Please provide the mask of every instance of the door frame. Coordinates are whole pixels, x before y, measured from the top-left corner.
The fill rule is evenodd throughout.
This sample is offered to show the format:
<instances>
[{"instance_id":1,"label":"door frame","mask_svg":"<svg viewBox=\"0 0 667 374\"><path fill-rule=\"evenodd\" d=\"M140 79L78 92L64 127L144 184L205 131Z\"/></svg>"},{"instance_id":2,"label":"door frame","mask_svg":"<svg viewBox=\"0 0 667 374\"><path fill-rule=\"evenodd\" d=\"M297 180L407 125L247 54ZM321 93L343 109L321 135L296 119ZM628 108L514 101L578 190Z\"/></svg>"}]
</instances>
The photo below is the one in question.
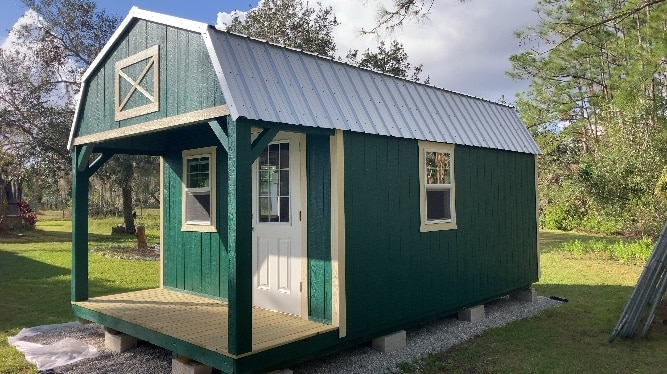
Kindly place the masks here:
<instances>
[{"instance_id":1,"label":"door frame","mask_svg":"<svg viewBox=\"0 0 667 374\"><path fill-rule=\"evenodd\" d=\"M309 315L308 302L309 294L307 244L307 219L308 215L307 196L306 152L306 137L304 133L284 131L279 131L269 143L269 144L282 141L287 134L298 142L298 150L299 154L298 163L300 178L299 177L300 196L294 197L299 199L301 215L300 223L300 256L301 260L300 269L300 281L301 285L300 296L300 319L308 320ZM253 175L252 192L252 205L251 203L253 226L257 223L257 218L255 210L258 187L256 172L254 166L257 160L256 158L251 166ZM253 127L251 131L252 142L256 139L262 129ZM253 265L252 276L252 287L254 292L256 270ZM293 212L293 220L299 219L299 212ZM256 248L252 248L253 253Z\"/></svg>"}]
</instances>

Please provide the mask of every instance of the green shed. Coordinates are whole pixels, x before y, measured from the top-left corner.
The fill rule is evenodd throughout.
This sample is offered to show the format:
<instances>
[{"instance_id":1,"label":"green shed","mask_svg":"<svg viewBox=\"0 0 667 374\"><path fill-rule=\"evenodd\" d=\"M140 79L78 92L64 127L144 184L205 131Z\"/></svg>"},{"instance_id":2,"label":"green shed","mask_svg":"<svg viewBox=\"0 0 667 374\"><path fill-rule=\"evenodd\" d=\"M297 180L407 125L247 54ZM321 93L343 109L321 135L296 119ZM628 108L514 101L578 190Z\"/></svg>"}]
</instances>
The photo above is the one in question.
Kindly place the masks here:
<instances>
[{"instance_id":1,"label":"green shed","mask_svg":"<svg viewBox=\"0 0 667 374\"><path fill-rule=\"evenodd\" d=\"M215 29L209 25L133 8L83 77L83 87L68 143L73 155L73 228L72 303L75 316L102 324L110 332L123 332L227 373L249 373L270 370L363 342L524 289L539 279L535 164L539 149L511 107L360 68L326 58ZM160 284L157 289L88 298L88 192L90 176L114 154L156 155L161 157L161 247Z\"/></svg>"}]
</instances>

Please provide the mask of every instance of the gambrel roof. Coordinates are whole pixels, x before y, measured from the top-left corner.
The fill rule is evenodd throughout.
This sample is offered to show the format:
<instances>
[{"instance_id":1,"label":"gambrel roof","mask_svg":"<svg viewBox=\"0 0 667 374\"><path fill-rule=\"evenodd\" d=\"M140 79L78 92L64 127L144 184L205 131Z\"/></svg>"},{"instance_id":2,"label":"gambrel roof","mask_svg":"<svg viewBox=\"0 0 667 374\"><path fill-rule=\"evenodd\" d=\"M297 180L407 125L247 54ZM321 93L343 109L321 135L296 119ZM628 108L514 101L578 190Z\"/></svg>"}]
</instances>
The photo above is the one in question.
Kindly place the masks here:
<instances>
[{"instance_id":1,"label":"gambrel roof","mask_svg":"<svg viewBox=\"0 0 667 374\"><path fill-rule=\"evenodd\" d=\"M134 7L83 77L84 86L88 77L111 51L115 41L133 21L139 19L200 33L204 40L232 119L242 117L255 120L329 129L338 129L356 132L537 154L540 150L512 107L361 68L327 58L216 29L206 24L142 10ZM71 149L80 114L81 102L73 123L69 144Z\"/></svg>"}]
</instances>

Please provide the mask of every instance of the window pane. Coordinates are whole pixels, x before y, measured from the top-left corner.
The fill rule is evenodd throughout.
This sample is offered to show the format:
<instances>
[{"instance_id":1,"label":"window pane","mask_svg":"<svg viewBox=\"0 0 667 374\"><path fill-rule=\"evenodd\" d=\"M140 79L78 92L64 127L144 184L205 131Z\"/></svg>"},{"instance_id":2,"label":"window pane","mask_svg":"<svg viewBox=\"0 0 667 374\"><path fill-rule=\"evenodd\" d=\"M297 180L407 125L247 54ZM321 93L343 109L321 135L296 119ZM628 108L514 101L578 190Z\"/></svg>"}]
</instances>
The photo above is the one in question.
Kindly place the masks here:
<instances>
[{"instance_id":1,"label":"window pane","mask_svg":"<svg viewBox=\"0 0 667 374\"><path fill-rule=\"evenodd\" d=\"M280 147L279 144L270 144L268 147L268 164L272 166L278 167L279 165L279 151Z\"/></svg>"},{"instance_id":2,"label":"window pane","mask_svg":"<svg viewBox=\"0 0 667 374\"><path fill-rule=\"evenodd\" d=\"M280 149L279 164L280 169L288 169L289 167L289 143L280 143L279 148Z\"/></svg>"},{"instance_id":3,"label":"window pane","mask_svg":"<svg viewBox=\"0 0 667 374\"><path fill-rule=\"evenodd\" d=\"M269 195L270 187L270 172L267 170L259 170L259 192L260 196L267 196Z\"/></svg>"},{"instance_id":4,"label":"window pane","mask_svg":"<svg viewBox=\"0 0 667 374\"><path fill-rule=\"evenodd\" d=\"M289 197L281 197L280 200L280 222L289 222L289 210L290 212L289 205L290 207L289 201Z\"/></svg>"},{"instance_id":5,"label":"window pane","mask_svg":"<svg viewBox=\"0 0 667 374\"><path fill-rule=\"evenodd\" d=\"M444 152L425 152L426 182L428 184L451 184L451 154Z\"/></svg>"},{"instance_id":6,"label":"window pane","mask_svg":"<svg viewBox=\"0 0 667 374\"><path fill-rule=\"evenodd\" d=\"M186 159L186 168L187 172L186 181L186 188L202 188L209 187L209 165L210 161L208 156L192 158Z\"/></svg>"},{"instance_id":7,"label":"window pane","mask_svg":"<svg viewBox=\"0 0 667 374\"><path fill-rule=\"evenodd\" d=\"M210 213L211 209L210 202L210 192L186 192L186 222L210 222Z\"/></svg>"},{"instance_id":8,"label":"window pane","mask_svg":"<svg viewBox=\"0 0 667 374\"><path fill-rule=\"evenodd\" d=\"M270 198L268 197L260 197L259 200L259 222L269 222L271 210L270 203Z\"/></svg>"},{"instance_id":9,"label":"window pane","mask_svg":"<svg viewBox=\"0 0 667 374\"><path fill-rule=\"evenodd\" d=\"M427 221L442 220L446 220L451 219L450 192L449 188L444 190L426 190L426 215Z\"/></svg>"},{"instance_id":10,"label":"window pane","mask_svg":"<svg viewBox=\"0 0 667 374\"><path fill-rule=\"evenodd\" d=\"M280 196L286 196L288 197L290 195L289 190L289 170L281 170L280 173Z\"/></svg>"}]
</instances>

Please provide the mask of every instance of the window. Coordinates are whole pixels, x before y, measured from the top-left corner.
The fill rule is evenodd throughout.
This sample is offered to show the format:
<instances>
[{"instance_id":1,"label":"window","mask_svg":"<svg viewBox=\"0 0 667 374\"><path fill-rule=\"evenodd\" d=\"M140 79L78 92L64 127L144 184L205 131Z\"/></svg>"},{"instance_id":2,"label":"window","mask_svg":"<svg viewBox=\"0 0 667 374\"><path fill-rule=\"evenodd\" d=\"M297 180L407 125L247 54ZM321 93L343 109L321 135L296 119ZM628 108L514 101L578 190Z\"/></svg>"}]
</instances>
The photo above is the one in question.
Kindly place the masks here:
<instances>
[{"instance_id":1,"label":"window","mask_svg":"<svg viewBox=\"0 0 667 374\"><path fill-rule=\"evenodd\" d=\"M200 231L211 232L216 231L215 212L215 193L216 189L215 180L215 164L216 156L215 147L209 147L183 151L182 155L183 159L183 180L182 213L183 219L182 226L182 230L187 231Z\"/></svg>"},{"instance_id":2,"label":"window","mask_svg":"<svg viewBox=\"0 0 667 374\"><path fill-rule=\"evenodd\" d=\"M258 159L258 176L259 192L258 201L259 213L258 211L259 222L290 223L290 195L289 142L281 142L279 143L271 143L260 155Z\"/></svg>"},{"instance_id":3,"label":"window","mask_svg":"<svg viewBox=\"0 0 667 374\"><path fill-rule=\"evenodd\" d=\"M454 145L419 141L420 161L420 198L421 202L420 213L420 231L424 232L431 231L456 229L455 197L454 166Z\"/></svg>"}]
</instances>

